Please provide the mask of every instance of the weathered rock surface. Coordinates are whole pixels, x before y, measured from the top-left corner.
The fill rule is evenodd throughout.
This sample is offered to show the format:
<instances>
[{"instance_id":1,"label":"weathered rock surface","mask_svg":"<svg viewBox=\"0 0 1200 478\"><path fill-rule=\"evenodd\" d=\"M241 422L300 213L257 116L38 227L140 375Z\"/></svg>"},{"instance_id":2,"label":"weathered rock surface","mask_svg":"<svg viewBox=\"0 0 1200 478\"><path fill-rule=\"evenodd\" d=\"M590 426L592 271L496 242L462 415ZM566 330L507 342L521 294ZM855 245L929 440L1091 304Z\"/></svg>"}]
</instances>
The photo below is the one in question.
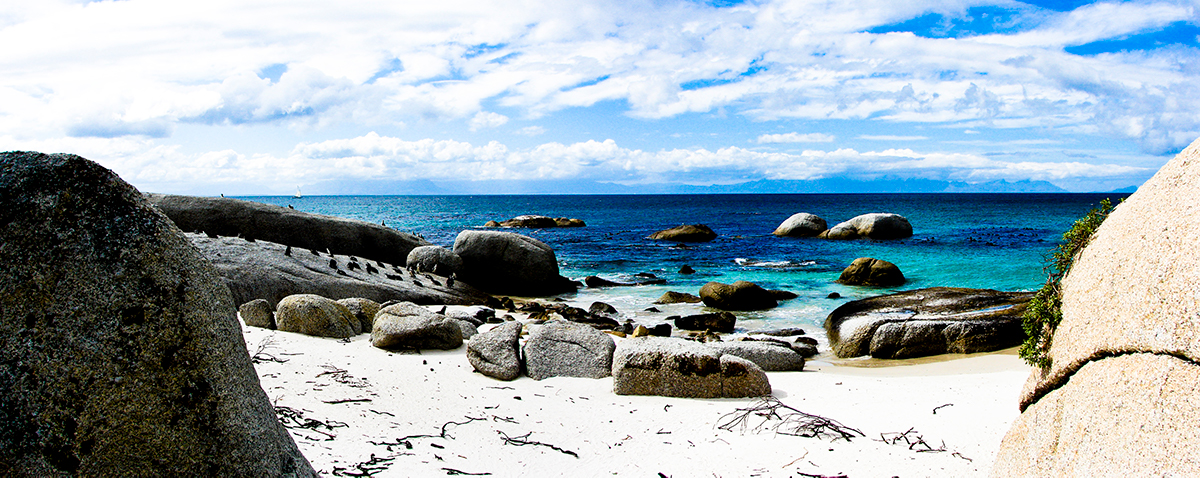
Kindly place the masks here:
<instances>
[{"instance_id":1,"label":"weathered rock surface","mask_svg":"<svg viewBox=\"0 0 1200 478\"><path fill-rule=\"evenodd\" d=\"M369 333L373 328L374 317L382 307L378 302L363 298L347 298L336 301L346 307L351 313L360 323L360 331Z\"/></svg>"},{"instance_id":2,"label":"weathered rock surface","mask_svg":"<svg viewBox=\"0 0 1200 478\"><path fill-rule=\"evenodd\" d=\"M665 240L679 242L706 242L711 241L717 237L717 233L707 226L702 224L694 225L682 225L669 229L656 232L647 237L654 240Z\"/></svg>"},{"instance_id":3,"label":"weathered rock surface","mask_svg":"<svg viewBox=\"0 0 1200 478\"><path fill-rule=\"evenodd\" d=\"M437 349L448 350L457 348L463 344L462 328L459 321L434 312L410 302L402 302L385 307L375 316L374 327L371 333L371 342L373 346L385 349Z\"/></svg>"},{"instance_id":4,"label":"weathered rock surface","mask_svg":"<svg viewBox=\"0 0 1200 478\"><path fill-rule=\"evenodd\" d=\"M674 318L675 328L686 330L710 330L715 332L730 333L734 332L736 321L736 316L728 312L716 312L718 313L698 314Z\"/></svg>"},{"instance_id":5,"label":"weathered rock surface","mask_svg":"<svg viewBox=\"0 0 1200 478\"><path fill-rule=\"evenodd\" d=\"M179 228L187 232L204 232L211 235L234 236L269 241L298 248L328 251L338 255L349 255L394 264L404 264L408 254L413 248L429 244L421 238L379 225L362 221L303 212L289 208L236 199L155 194L147 194L148 200L174 221Z\"/></svg>"},{"instance_id":6,"label":"weathered rock surface","mask_svg":"<svg viewBox=\"0 0 1200 478\"><path fill-rule=\"evenodd\" d=\"M274 315L274 308L271 303L263 299L257 299L243 304L239 308L238 313L247 326L251 326L270 329L275 329L276 325Z\"/></svg>"},{"instance_id":7,"label":"weathered rock surface","mask_svg":"<svg viewBox=\"0 0 1200 478\"><path fill-rule=\"evenodd\" d=\"M445 278L438 277L437 284L420 276L414 277L385 263L358 261L359 267L350 268L350 257L338 255L332 257L324 253L315 254L307 249L292 248L263 240L252 242L233 237L210 238L203 234L185 234L195 246L212 262L239 304L262 298L273 304L291 294L314 294L333 299L364 298L380 303L391 300L406 301L422 304L476 304L486 302L486 295L461 281L447 288Z\"/></svg>"},{"instance_id":8,"label":"weathered rock surface","mask_svg":"<svg viewBox=\"0 0 1200 478\"><path fill-rule=\"evenodd\" d=\"M805 357L786 344L772 341L733 341L729 342L711 342L706 344L722 353L736 356L752 362L764 371L802 371L805 364Z\"/></svg>"},{"instance_id":9,"label":"weathered rock surface","mask_svg":"<svg viewBox=\"0 0 1200 478\"><path fill-rule=\"evenodd\" d=\"M848 285L887 287L893 287L903 285L906 280L899 268L891 262L867 257L862 257L854 260L841 274L837 282Z\"/></svg>"},{"instance_id":10,"label":"weathered rock surface","mask_svg":"<svg viewBox=\"0 0 1200 478\"><path fill-rule=\"evenodd\" d=\"M807 213L798 213L791 216L781 223L773 233L774 235L784 237L816 237L828 229L827 222L819 216Z\"/></svg>"},{"instance_id":11,"label":"weathered rock surface","mask_svg":"<svg viewBox=\"0 0 1200 478\"><path fill-rule=\"evenodd\" d=\"M655 278L639 278L633 282L619 282L613 281L596 276L587 276L584 280L584 285L590 288L625 287L648 285L654 285L665 284L667 280Z\"/></svg>"},{"instance_id":12,"label":"weathered rock surface","mask_svg":"<svg viewBox=\"0 0 1200 478\"><path fill-rule=\"evenodd\" d=\"M499 222L493 221L489 221L486 227L530 228L576 227L585 227L586 223L580 219L562 217L556 218L540 215L521 215L508 220Z\"/></svg>"},{"instance_id":13,"label":"weathered rock surface","mask_svg":"<svg viewBox=\"0 0 1200 478\"><path fill-rule=\"evenodd\" d=\"M443 247L434 245L416 247L410 251L406 259L406 267L411 268L419 272L430 272L446 277L459 272L463 269L463 259L452 251Z\"/></svg>"},{"instance_id":14,"label":"weathered rock surface","mask_svg":"<svg viewBox=\"0 0 1200 478\"><path fill-rule=\"evenodd\" d=\"M600 378L610 376L612 369L612 360L615 344L610 335L600 332L589 326L570 322L552 321L532 329L523 348L527 376L536 380L559 376L569 377Z\"/></svg>"},{"instance_id":15,"label":"weathered rock surface","mask_svg":"<svg viewBox=\"0 0 1200 478\"><path fill-rule=\"evenodd\" d=\"M1002 292L993 290L936 287L873 297L847 302L830 313L824 324L833 351L838 357L845 358L867 355L877 358L905 358L952 353L972 353L992 351L1020 345L1025 339L1021 317L1032 294L1028 292Z\"/></svg>"},{"instance_id":16,"label":"weathered rock surface","mask_svg":"<svg viewBox=\"0 0 1200 478\"><path fill-rule=\"evenodd\" d=\"M472 337L467 346L467 358L474 369L487 376L506 381L513 380L519 377L521 369L519 339L522 329L522 323L515 321L510 321L497 326L485 332Z\"/></svg>"},{"instance_id":17,"label":"weathered rock surface","mask_svg":"<svg viewBox=\"0 0 1200 478\"><path fill-rule=\"evenodd\" d=\"M865 239L884 240L899 239L911 237L913 233L911 223L904 217L896 214L886 213L871 213L858 216L836 225L817 236L821 238L841 240Z\"/></svg>"},{"instance_id":18,"label":"weathered rock surface","mask_svg":"<svg viewBox=\"0 0 1200 478\"><path fill-rule=\"evenodd\" d=\"M699 303L702 301L700 297L692 294L684 293L673 291L667 291L658 299L653 303L658 304L690 303Z\"/></svg>"},{"instance_id":19,"label":"weathered rock surface","mask_svg":"<svg viewBox=\"0 0 1200 478\"><path fill-rule=\"evenodd\" d=\"M707 283L699 290L699 296L706 306L723 310L735 310L739 311L752 310L762 310L776 307L778 303L773 293L753 283L745 281L737 281L732 284L724 284L716 281Z\"/></svg>"},{"instance_id":20,"label":"weathered rock surface","mask_svg":"<svg viewBox=\"0 0 1200 478\"><path fill-rule=\"evenodd\" d=\"M12 152L0 153L0 417L0 473L9 476L317 476L279 422L251 364L236 314L236 304L217 274L168 218L150 206L142 194L110 171L79 156Z\"/></svg>"},{"instance_id":21,"label":"weathered rock surface","mask_svg":"<svg viewBox=\"0 0 1200 478\"><path fill-rule=\"evenodd\" d=\"M464 260L464 269L460 275L463 280L487 292L505 294L536 296L551 295L575 290L574 283L560 275L556 255L548 245L531 237L505 232L468 230L460 233L455 240L454 251Z\"/></svg>"},{"instance_id":22,"label":"weathered rock surface","mask_svg":"<svg viewBox=\"0 0 1200 478\"><path fill-rule=\"evenodd\" d=\"M361 323L347 307L327 298L310 294L298 294L285 297L276 307L276 319L278 330L320 337L344 338L353 336L362 332Z\"/></svg>"},{"instance_id":23,"label":"weathered rock surface","mask_svg":"<svg viewBox=\"0 0 1200 478\"><path fill-rule=\"evenodd\" d=\"M1195 400L1200 386L1200 260L1196 242L1200 230L1200 141L1185 149L1113 211L1095 233L1062 282L1062 318L1049 349L1050 368L1032 372L1020 399L1021 414L1000 446L993 476L1095 476L1132 473L1148 476L1190 476L1200 470L1200 442L1195 431L1200 424L1200 408Z\"/></svg>"},{"instance_id":24,"label":"weathered rock surface","mask_svg":"<svg viewBox=\"0 0 1200 478\"><path fill-rule=\"evenodd\" d=\"M681 339L652 337L623 340L614 353L612 370L614 393L621 395L651 395L692 398L733 398L763 396L772 393L769 381L764 371L752 362L729 354L725 354L707 345Z\"/></svg>"}]
</instances>

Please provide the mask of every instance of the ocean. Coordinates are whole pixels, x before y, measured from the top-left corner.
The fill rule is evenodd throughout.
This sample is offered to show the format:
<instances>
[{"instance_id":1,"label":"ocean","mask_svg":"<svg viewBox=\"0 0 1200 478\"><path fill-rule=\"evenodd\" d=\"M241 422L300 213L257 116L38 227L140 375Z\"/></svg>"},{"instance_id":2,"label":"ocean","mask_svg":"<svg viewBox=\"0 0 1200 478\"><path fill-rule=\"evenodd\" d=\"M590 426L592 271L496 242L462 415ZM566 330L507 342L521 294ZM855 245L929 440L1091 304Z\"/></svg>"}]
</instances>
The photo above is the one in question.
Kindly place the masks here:
<instances>
[{"instance_id":1,"label":"ocean","mask_svg":"<svg viewBox=\"0 0 1200 478\"><path fill-rule=\"evenodd\" d=\"M295 208L302 211L358 219L417 234L435 244L450 248L460 230L480 228L489 220L501 221L526 214L583 219L586 228L511 229L545 242L555 250L563 275L577 280L592 275L619 282L633 282L637 273L649 273L667 281L665 285L588 289L551 299L586 308L594 301L608 302L622 312L622 317L650 325L662 322L668 315L697 313L701 305L654 306L652 302L668 290L696 294L705 282L747 280L767 288L793 291L800 296L766 312L738 312L738 330L801 326L824 343L822 325L830 311L849 300L902 290L938 286L985 288L1010 291L1037 290L1045 280L1046 258L1072 223L1108 197L1115 201L1129 194L1050 194L861 194L717 195L348 196L272 196L239 198ZM891 241L840 241L772 236L779 223L798 211L816 214L832 225L863 213L886 212L906 216L914 228L913 237ZM871 257L895 263L909 281L898 288L854 287L834 283L842 270L857 257ZM720 235L713 242L685 245L646 239L651 233L682 224L706 224ZM678 272L686 264L697 272L688 276ZM835 291L841 299L826 298Z\"/></svg>"}]
</instances>

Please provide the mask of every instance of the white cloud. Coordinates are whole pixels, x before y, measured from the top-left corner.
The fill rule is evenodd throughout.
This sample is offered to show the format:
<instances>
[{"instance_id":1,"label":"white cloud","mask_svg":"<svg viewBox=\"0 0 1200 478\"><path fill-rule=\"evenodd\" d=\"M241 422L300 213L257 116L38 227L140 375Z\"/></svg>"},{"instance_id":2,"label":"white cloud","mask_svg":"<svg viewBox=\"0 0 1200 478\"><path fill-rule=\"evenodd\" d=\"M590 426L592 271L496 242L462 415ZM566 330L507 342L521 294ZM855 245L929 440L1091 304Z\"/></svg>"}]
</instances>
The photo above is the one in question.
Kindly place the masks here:
<instances>
[{"instance_id":1,"label":"white cloud","mask_svg":"<svg viewBox=\"0 0 1200 478\"><path fill-rule=\"evenodd\" d=\"M928 138L924 136L911 136L889 135L860 135L856 138L860 139L876 141L912 141L927 140Z\"/></svg>"},{"instance_id":2,"label":"white cloud","mask_svg":"<svg viewBox=\"0 0 1200 478\"><path fill-rule=\"evenodd\" d=\"M535 125L533 126L528 126L517 130L513 133L520 135L525 136L538 136L543 134L546 132L546 128L539 126Z\"/></svg>"},{"instance_id":3,"label":"white cloud","mask_svg":"<svg viewBox=\"0 0 1200 478\"><path fill-rule=\"evenodd\" d=\"M760 135L757 139L757 143L761 144L768 143L811 143L832 142L836 139L834 136L822 133L810 133L802 134L793 132L782 134L766 134Z\"/></svg>"},{"instance_id":4,"label":"white cloud","mask_svg":"<svg viewBox=\"0 0 1200 478\"><path fill-rule=\"evenodd\" d=\"M493 128L501 126L507 123L509 119L507 116L492 112L479 111L470 121L470 131L477 131L486 128Z\"/></svg>"}]
</instances>

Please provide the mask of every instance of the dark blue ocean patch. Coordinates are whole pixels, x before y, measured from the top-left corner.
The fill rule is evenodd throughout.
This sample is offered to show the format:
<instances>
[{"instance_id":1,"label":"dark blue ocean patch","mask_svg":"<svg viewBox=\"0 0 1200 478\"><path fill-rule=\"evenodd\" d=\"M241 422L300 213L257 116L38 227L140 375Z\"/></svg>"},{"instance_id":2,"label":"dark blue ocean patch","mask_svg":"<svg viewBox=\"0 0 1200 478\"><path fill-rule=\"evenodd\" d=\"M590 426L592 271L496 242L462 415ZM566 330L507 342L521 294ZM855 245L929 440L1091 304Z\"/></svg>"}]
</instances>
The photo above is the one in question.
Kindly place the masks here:
<instances>
[{"instance_id":1,"label":"dark blue ocean patch","mask_svg":"<svg viewBox=\"0 0 1200 478\"><path fill-rule=\"evenodd\" d=\"M1126 51L1140 51L1153 50L1176 45L1195 48L1200 47L1200 42L1197 37L1200 36L1200 27L1182 21L1173 23L1159 30L1140 33L1119 38L1102 40L1081 45L1066 47L1065 52L1085 56Z\"/></svg>"}]
</instances>

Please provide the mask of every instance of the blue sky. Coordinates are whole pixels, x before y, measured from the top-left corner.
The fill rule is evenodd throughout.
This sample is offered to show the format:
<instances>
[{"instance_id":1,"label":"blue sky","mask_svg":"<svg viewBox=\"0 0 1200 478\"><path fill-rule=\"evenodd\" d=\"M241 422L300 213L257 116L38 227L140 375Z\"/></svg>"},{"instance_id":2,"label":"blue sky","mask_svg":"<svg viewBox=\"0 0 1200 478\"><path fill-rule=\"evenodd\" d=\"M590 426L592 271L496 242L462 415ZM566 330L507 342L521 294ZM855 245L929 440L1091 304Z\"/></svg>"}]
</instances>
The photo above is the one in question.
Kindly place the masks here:
<instances>
[{"instance_id":1,"label":"blue sky","mask_svg":"<svg viewBox=\"0 0 1200 478\"><path fill-rule=\"evenodd\" d=\"M916 178L968 182L1044 180L1071 191L1104 191L1139 184L1200 135L1200 2L816 1L529 1L361 2L222 0L201 2L16 0L0 8L0 149L77 153L105 165L142 190L194 194L284 194L311 185L368 181L561 181L565 184L727 184L757 180Z\"/></svg>"}]
</instances>

